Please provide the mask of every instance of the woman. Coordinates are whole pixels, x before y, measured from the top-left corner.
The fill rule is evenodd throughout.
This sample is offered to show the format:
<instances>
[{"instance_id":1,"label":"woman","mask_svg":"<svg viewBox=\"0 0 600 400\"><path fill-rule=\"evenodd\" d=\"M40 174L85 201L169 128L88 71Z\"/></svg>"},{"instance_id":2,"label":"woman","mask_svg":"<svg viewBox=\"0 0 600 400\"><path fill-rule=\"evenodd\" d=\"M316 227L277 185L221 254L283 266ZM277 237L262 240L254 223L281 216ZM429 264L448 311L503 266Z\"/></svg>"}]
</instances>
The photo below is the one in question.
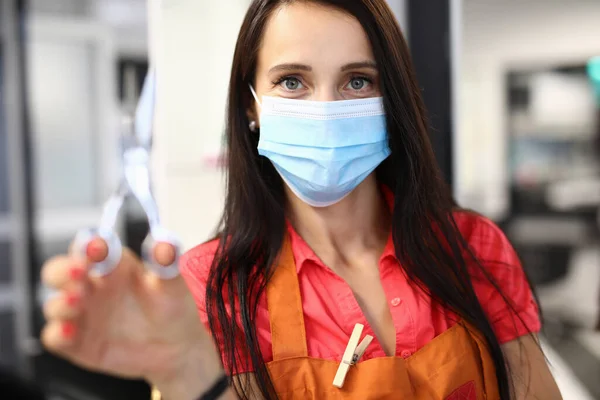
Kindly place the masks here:
<instances>
[{"instance_id":1,"label":"woman","mask_svg":"<svg viewBox=\"0 0 600 400\"><path fill-rule=\"evenodd\" d=\"M189 251L179 263L203 323L208 326L233 387L222 398L381 398L492 399L561 398L534 335L541 329L536 304L514 251L497 227L481 216L457 209L440 178L428 138L425 114L405 41L385 0L254 0L240 30L233 62L227 117L228 160L226 205L218 238ZM48 305L44 342L50 348L83 366L123 376L143 377L159 387L166 399L191 399L208 390L220 394L221 370L218 356L197 320L182 281L162 282L141 272L139 261L127 253L116 271L101 280L88 277L84 272L89 262L104 259L107 247L98 239L87 248L88 261L66 256L51 261L44 267L44 280L65 293ZM357 322L374 338L356 365L348 368L344 383L334 378ZM173 260L173 251L165 244L155 254L166 265Z\"/></svg>"}]
</instances>

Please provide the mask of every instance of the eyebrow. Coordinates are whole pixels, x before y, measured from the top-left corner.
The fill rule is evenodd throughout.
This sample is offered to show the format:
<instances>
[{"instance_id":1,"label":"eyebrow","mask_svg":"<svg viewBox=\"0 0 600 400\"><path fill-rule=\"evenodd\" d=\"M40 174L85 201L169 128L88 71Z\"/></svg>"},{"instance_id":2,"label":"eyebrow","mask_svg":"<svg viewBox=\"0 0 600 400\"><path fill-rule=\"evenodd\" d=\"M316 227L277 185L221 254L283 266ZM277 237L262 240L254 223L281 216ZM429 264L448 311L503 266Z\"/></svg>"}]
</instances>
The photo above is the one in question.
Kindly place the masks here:
<instances>
[{"instance_id":1,"label":"eyebrow","mask_svg":"<svg viewBox=\"0 0 600 400\"><path fill-rule=\"evenodd\" d=\"M345 71L353 69L366 68L377 69L377 66L375 62L371 61L360 61L362 62L357 62L351 63L344 65L341 69L341 71Z\"/></svg>"},{"instance_id":2,"label":"eyebrow","mask_svg":"<svg viewBox=\"0 0 600 400\"><path fill-rule=\"evenodd\" d=\"M302 64L294 63L286 63L284 64L280 64L273 67L269 70L269 73L283 71L302 70L307 71L311 71L312 69L310 66Z\"/></svg>"},{"instance_id":3,"label":"eyebrow","mask_svg":"<svg viewBox=\"0 0 600 400\"><path fill-rule=\"evenodd\" d=\"M304 64L294 63L283 63L285 64L280 64L273 67L269 70L269 73L285 71L295 71L299 70L308 71L312 71L312 67ZM362 61L360 62L355 62L347 64L341 67L341 71L345 71L353 69L366 68L377 69L376 63L372 61Z\"/></svg>"}]
</instances>

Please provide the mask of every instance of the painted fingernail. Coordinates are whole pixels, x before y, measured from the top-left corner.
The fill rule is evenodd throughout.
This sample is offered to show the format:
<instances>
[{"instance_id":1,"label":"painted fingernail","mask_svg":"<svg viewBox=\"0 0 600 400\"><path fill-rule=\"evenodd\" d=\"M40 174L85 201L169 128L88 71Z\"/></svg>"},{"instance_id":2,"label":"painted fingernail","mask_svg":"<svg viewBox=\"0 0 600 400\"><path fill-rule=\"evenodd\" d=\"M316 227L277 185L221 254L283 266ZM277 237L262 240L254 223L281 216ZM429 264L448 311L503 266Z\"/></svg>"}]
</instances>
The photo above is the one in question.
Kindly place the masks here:
<instances>
[{"instance_id":1,"label":"painted fingernail","mask_svg":"<svg viewBox=\"0 0 600 400\"><path fill-rule=\"evenodd\" d=\"M97 242L93 241L88 244L88 245L86 249L86 253L88 257L92 258L96 258L100 257L103 250L102 246Z\"/></svg>"},{"instance_id":2,"label":"painted fingernail","mask_svg":"<svg viewBox=\"0 0 600 400\"><path fill-rule=\"evenodd\" d=\"M66 296L66 303L71 307L72 307L76 306L79 302L80 301L80 297L78 294L74 293L71 293Z\"/></svg>"},{"instance_id":3,"label":"painted fingernail","mask_svg":"<svg viewBox=\"0 0 600 400\"><path fill-rule=\"evenodd\" d=\"M73 323L69 322L64 322L62 325L62 334L64 338L69 339L73 338L76 332L76 327Z\"/></svg>"},{"instance_id":4,"label":"painted fingernail","mask_svg":"<svg viewBox=\"0 0 600 400\"><path fill-rule=\"evenodd\" d=\"M72 267L69 272L70 276L72 280L81 280L85 272L83 268L79 267Z\"/></svg>"}]
</instances>

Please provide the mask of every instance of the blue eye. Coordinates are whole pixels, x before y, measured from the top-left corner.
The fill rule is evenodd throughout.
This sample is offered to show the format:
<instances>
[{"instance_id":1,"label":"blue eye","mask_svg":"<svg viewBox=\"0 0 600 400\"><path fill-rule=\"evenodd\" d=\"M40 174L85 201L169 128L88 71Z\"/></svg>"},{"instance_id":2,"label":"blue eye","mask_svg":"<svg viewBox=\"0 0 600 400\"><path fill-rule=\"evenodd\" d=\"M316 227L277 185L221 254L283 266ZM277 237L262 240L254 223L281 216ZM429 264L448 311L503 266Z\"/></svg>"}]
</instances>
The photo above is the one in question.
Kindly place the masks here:
<instances>
[{"instance_id":1,"label":"blue eye","mask_svg":"<svg viewBox=\"0 0 600 400\"><path fill-rule=\"evenodd\" d=\"M347 86L351 89L357 91L364 89L370 82L367 78L361 78L352 78Z\"/></svg>"},{"instance_id":2,"label":"blue eye","mask_svg":"<svg viewBox=\"0 0 600 400\"><path fill-rule=\"evenodd\" d=\"M291 91L297 90L298 89L302 87L301 83L298 79L293 77L288 77L290 78L286 78L280 83L283 83L285 89Z\"/></svg>"}]
</instances>

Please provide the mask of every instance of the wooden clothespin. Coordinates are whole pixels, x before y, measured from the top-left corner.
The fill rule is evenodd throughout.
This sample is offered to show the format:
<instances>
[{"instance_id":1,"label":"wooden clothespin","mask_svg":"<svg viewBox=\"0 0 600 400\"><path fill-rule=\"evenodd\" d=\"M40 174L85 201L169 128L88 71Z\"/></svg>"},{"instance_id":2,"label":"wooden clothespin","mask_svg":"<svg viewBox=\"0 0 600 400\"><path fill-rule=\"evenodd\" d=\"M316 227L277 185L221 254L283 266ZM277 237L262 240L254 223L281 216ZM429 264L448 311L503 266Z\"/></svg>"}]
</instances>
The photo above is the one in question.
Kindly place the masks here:
<instances>
[{"instance_id":1,"label":"wooden clothespin","mask_svg":"<svg viewBox=\"0 0 600 400\"><path fill-rule=\"evenodd\" d=\"M357 323L354 328L335 376L333 383L334 386L338 388L342 388L344 384L346 376L351 366L357 363L363 355L366 349L372 341L373 337L367 334L359 344L359 341L365 326Z\"/></svg>"}]
</instances>

